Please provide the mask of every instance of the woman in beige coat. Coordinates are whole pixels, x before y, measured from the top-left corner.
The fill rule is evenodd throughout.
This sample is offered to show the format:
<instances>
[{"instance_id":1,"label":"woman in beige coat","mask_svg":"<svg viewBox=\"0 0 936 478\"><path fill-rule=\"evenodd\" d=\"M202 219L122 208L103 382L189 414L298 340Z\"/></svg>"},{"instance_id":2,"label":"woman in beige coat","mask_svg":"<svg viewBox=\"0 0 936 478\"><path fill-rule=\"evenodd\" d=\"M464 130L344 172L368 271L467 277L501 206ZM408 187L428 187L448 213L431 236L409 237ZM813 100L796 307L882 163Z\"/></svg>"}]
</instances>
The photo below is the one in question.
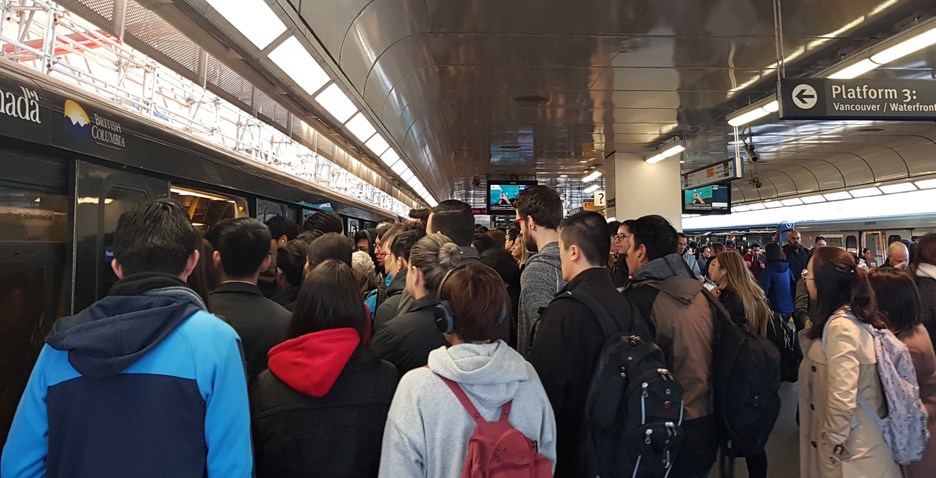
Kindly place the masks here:
<instances>
[{"instance_id":1,"label":"woman in beige coat","mask_svg":"<svg viewBox=\"0 0 936 478\"><path fill-rule=\"evenodd\" d=\"M931 435L936 436L936 355L928 332L921 322L920 312L920 300L914 280L910 274L897 269L879 268L870 272L869 279L876 295L879 310L884 316L889 328L908 348L915 370L920 389L920 396L928 414L928 427ZM907 478L931 478L936 476L936 438L930 438L921 460L903 468L904 474Z\"/></svg>"},{"instance_id":2,"label":"woman in beige coat","mask_svg":"<svg viewBox=\"0 0 936 478\"><path fill-rule=\"evenodd\" d=\"M901 477L900 469L896 464L879 428L871 417L857 403L858 396L862 398L881 416L886 416L887 408L876 366L876 359L872 336L859 322L869 323L880 329L886 326L875 306L871 289L864 271L859 270L850 254L838 248L821 248L814 253L803 274L811 299L817 301L819 311L812 326L801 333L804 356L800 371L799 399L801 418L800 441L801 478Z\"/></svg>"}]
</instances>

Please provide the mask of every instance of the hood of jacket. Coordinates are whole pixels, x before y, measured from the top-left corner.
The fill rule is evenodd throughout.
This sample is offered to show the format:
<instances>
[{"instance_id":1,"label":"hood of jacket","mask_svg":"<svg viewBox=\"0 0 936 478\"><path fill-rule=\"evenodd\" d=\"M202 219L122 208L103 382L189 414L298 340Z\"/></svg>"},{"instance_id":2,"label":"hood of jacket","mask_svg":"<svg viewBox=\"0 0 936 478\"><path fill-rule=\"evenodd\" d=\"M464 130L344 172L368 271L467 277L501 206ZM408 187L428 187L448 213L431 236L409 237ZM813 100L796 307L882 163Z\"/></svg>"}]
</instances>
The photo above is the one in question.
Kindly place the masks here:
<instances>
[{"instance_id":1,"label":"hood of jacket","mask_svg":"<svg viewBox=\"0 0 936 478\"><path fill-rule=\"evenodd\" d=\"M268 365L271 372L291 388L305 395L319 398L328 394L356 350L360 344L360 337L358 331L352 328L338 328L311 333L284 342L272 348L268 354Z\"/></svg>"},{"instance_id":2,"label":"hood of jacket","mask_svg":"<svg viewBox=\"0 0 936 478\"><path fill-rule=\"evenodd\" d=\"M786 261L773 261L765 264L765 272L782 273L786 273L790 271L790 264Z\"/></svg>"},{"instance_id":3,"label":"hood of jacket","mask_svg":"<svg viewBox=\"0 0 936 478\"><path fill-rule=\"evenodd\" d=\"M528 364L521 355L501 340L487 344L461 344L437 349L430 352L428 359L428 367L435 373L460 384L463 389L483 407L492 408L500 407L515 396L521 382L532 379Z\"/></svg>"},{"instance_id":4,"label":"hood of jacket","mask_svg":"<svg viewBox=\"0 0 936 478\"><path fill-rule=\"evenodd\" d=\"M389 283L386 291L388 297L396 295L401 294L405 288L406 284L406 269L401 269L392 279Z\"/></svg>"},{"instance_id":5,"label":"hood of jacket","mask_svg":"<svg viewBox=\"0 0 936 478\"><path fill-rule=\"evenodd\" d=\"M673 253L650 261L633 274L633 280L637 282L650 280L657 281L662 281L674 277L683 277L692 278L691 273L681 255L677 253Z\"/></svg>"},{"instance_id":6,"label":"hood of jacket","mask_svg":"<svg viewBox=\"0 0 936 478\"><path fill-rule=\"evenodd\" d=\"M544 246L540 251L535 254L531 255L527 262L527 266L534 263L544 263L549 264L561 269L561 262L559 252L559 247L558 242L553 242Z\"/></svg>"},{"instance_id":7,"label":"hood of jacket","mask_svg":"<svg viewBox=\"0 0 936 478\"><path fill-rule=\"evenodd\" d=\"M106 296L79 313L56 321L46 341L53 348L68 352L69 363L85 377L97 379L115 376L134 363L157 345L193 314L206 308L200 297L176 276L159 273L141 273L129 276L117 282Z\"/></svg>"}]
</instances>

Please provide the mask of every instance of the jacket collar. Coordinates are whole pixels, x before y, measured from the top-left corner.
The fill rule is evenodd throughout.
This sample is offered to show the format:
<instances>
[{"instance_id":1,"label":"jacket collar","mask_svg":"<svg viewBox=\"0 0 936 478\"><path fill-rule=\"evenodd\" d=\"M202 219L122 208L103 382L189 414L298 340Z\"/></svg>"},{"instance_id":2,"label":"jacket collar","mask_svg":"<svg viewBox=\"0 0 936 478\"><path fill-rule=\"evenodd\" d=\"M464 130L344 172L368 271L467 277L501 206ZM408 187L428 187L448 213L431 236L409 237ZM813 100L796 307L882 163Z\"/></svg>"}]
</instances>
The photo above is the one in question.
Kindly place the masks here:
<instances>
[{"instance_id":1,"label":"jacket collar","mask_svg":"<svg viewBox=\"0 0 936 478\"><path fill-rule=\"evenodd\" d=\"M916 274L919 277L925 277L933 279L936 279L936 265L921 262L917 265Z\"/></svg>"},{"instance_id":2,"label":"jacket collar","mask_svg":"<svg viewBox=\"0 0 936 478\"><path fill-rule=\"evenodd\" d=\"M608 269L603 267L594 267L585 270L576 275L563 289L560 294L565 291L573 291L579 288L586 287L605 287L611 289L615 288L612 282Z\"/></svg>"},{"instance_id":3,"label":"jacket collar","mask_svg":"<svg viewBox=\"0 0 936 478\"><path fill-rule=\"evenodd\" d=\"M439 301L436 293L429 293L428 295L420 299L414 301L410 307L409 306L408 312L412 312L429 307L433 307L439 303Z\"/></svg>"},{"instance_id":4,"label":"jacket collar","mask_svg":"<svg viewBox=\"0 0 936 478\"><path fill-rule=\"evenodd\" d=\"M231 281L220 284L211 294L220 293L236 293L249 294L263 296L263 294L257 286L253 284L239 281Z\"/></svg>"},{"instance_id":5,"label":"jacket collar","mask_svg":"<svg viewBox=\"0 0 936 478\"><path fill-rule=\"evenodd\" d=\"M680 254L674 252L665 256L650 261L642 267L639 268L633 275L634 283L649 280L661 281L672 277L692 277L691 272Z\"/></svg>"}]
</instances>

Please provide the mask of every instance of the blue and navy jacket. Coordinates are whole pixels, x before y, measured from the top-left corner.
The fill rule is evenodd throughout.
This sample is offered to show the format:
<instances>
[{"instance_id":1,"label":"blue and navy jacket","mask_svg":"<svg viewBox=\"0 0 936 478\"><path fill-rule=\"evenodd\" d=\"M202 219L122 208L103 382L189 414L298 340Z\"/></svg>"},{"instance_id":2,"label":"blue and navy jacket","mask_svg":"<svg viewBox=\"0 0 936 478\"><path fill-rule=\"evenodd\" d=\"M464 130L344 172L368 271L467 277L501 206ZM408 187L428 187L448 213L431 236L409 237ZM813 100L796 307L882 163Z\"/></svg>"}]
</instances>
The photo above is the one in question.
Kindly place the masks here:
<instances>
[{"instance_id":1,"label":"blue and navy jacket","mask_svg":"<svg viewBox=\"0 0 936 478\"><path fill-rule=\"evenodd\" d=\"M245 372L239 338L231 327L206 311L201 299L179 279L165 274L137 274L118 282L107 296L79 314L57 320L41 352L18 407L0 463L0 474L5 478L48 476L88 477L97 476L249 477L253 467L250 434L250 421Z\"/></svg>"}]
</instances>

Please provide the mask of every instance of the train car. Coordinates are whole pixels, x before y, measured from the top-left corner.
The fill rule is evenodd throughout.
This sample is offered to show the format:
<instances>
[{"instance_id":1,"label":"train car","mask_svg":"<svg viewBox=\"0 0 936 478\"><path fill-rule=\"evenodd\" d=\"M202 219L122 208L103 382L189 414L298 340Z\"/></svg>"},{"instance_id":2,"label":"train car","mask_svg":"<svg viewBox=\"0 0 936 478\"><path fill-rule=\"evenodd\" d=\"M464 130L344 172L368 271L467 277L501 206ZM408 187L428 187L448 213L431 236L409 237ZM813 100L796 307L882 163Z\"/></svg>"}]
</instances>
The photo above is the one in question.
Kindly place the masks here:
<instances>
[{"instance_id":1,"label":"train car","mask_svg":"<svg viewBox=\"0 0 936 478\"><path fill-rule=\"evenodd\" d=\"M49 77L6 61L0 63L0 246L0 310L4 310L0 326L0 347L7 359L0 361L0 373L4 378L0 404L0 442L4 441L17 402L46 335L55 319L82 309L104 295L116 279L110 268L112 234L122 213L142 201L170 197L186 208L195 227L203 230L223 218L249 216L265 219L277 214L300 221L315 210L314 205L328 204L344 217L346 229L372 227L382 221L398 218L368 203L334 195L319 187L288 176L259 163L251 163L193 139L184 137L163 124L126 112Z\"/></svg>"}]
</instances>

